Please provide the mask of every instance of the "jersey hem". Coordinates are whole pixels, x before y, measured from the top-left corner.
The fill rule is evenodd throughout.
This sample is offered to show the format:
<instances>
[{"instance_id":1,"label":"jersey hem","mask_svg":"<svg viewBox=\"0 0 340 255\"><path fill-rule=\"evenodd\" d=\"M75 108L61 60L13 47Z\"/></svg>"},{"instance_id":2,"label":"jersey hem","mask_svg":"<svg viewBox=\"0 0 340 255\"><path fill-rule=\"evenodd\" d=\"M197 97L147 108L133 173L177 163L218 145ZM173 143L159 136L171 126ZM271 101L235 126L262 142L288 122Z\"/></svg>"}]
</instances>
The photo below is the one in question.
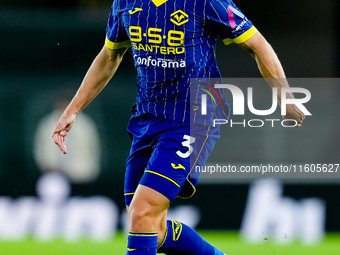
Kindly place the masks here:
<instances>
[{"instance_id":1,"label":"jersey hem","mask_svg":"<svg viewBox=\"0 0 340 255\"><path fill-rule=\"evenodd\" d=\"M110 49L116 49L127 48L131 47L131 44L129 40L128 41L118 42L114 42L110 41L106 36L105 43L105 45Z\"/></svg>"},{"instance_id":2,"label":"jersey hem","mask_svg":"<svg viewBox=\"0 0 340 255\"><path fill-rule=\"evenodd\" d=\"M196 192L196 187L189 181L191 180L186 179L187 180L185 181L191 185L192 191L190 192L193 192L189 195L188 196L178 195L177 198L184 199L189 199L194 196Z\"/></svg>"},{"instance_id":3,"label":"jersey hem","mask_svg":"<svg viewBox=\"0 0 340 255\"><path fill-rule=\"evenodd\" d=\"M233 39L229 38L224 39L223 42L225 45L229 45L233 43L240 44L246 41L255 35L258 31L253 25L252 27L241 35Z\"/></svg>"},{"instance_id":4,"label":"jersey hem","mask_svg":"<svg viewBox=\"0 0 340 255\"><path fill-rule=\"evenodd\" d=\"M170 181L178 187L180 187L180 185L176 182L170 178L166 176L156 172L149 170L145 170L145 172L154 174L164 178Z\"/></svg>"}]
</instances>

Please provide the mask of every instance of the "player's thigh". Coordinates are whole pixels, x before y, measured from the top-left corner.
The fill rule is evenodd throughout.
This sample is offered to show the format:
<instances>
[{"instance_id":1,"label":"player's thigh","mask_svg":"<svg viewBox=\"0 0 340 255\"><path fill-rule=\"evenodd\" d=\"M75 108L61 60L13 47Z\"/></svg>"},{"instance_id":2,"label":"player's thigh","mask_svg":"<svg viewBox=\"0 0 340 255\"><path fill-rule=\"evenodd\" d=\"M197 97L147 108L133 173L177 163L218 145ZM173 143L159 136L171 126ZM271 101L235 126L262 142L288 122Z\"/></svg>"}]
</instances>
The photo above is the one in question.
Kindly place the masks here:
<instances>
[{"instance_id":1,"label":"player's thigh","mask_svg":"<svg viewBox=\"0 0 340 255\"><path fill-rule=\"evenodd\" d=\"M150 159L152 152L152 147L150 143L147 135L145 131L150 124L150 117L142 117L131 118L129 122L128 128L128 132L133 139L130 151L130 154L127 160L124 187L125 204L129 206L135 192L144 173L144 171Z\"/></svg>"},{"instance_id":2,"label":"player's thigh","mask_svg":"<svg viewBox=\"0 0 340 255\"><path fill-rule=\"evenodd\" d=\"M219 129L207 126L191 125L188 123L176 123L164 120L154 126L158 129L164 130L160 136L156 144L153 148L152 154L140 183L157 191L165 196L172 202L179 196L185 198L191 197L194 194L199 175L192 181L190 175L194 166L198 164L204 164L211 151L219 137Z\"/></svg>"},{"instance_id":3,"label":"player's thigh","mask_svg":"<svg viewBox=\"0 0 340 255\"><path fill-rule=\"evenodd\" d=\"M151 156L151 152L147 153L142 151L137 151L132 154L129 157L127 161L127 162L124 185L124 190L125 202L127 206L129 206L131 202L137 188L144 174L144 171L146 167Z\"/></svg>"},{"instance_id":4,"label":"player's thigh","mask_svg":"<svg viewBox=\"0 0 340 255\"><path fill-rule=\"evenodd\" d=\"M168 198L171 203L174 201L183 187L190 170L190 158L188 157L183 158L179 154L179 152L186 151L186 147L182 145L183 134L178 134L170 133L160 138L158 142L153 148L152 154L140 183L141 184L154 190Z\"/></svg>"}]
</instances>

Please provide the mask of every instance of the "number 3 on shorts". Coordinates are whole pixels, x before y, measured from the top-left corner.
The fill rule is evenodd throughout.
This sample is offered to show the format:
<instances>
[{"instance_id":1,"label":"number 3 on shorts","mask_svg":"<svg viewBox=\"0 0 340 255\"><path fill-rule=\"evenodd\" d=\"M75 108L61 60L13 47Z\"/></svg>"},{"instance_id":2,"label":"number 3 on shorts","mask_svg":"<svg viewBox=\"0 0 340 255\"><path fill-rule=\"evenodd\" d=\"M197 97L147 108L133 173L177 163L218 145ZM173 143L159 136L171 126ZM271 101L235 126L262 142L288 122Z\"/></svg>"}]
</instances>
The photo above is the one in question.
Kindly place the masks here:
<instances>
[{"instance_id":1,"label":"number 3 on shorts","mask_svg":"<svg viewBox=\"0 0 340 255\"><path fill-rule=\"evenodd\" d=\"M178 150L176 153L179 157L184 158L185 158L189 157L192 152L193 152L193 148L190 144L194 143L195 142L195 138L187 135L184 135L183 137L185 141L182 142L182 144L183 146L188 148L188 151L186 153L182 153L182 152Z\"/></svg>"}]
</instances>

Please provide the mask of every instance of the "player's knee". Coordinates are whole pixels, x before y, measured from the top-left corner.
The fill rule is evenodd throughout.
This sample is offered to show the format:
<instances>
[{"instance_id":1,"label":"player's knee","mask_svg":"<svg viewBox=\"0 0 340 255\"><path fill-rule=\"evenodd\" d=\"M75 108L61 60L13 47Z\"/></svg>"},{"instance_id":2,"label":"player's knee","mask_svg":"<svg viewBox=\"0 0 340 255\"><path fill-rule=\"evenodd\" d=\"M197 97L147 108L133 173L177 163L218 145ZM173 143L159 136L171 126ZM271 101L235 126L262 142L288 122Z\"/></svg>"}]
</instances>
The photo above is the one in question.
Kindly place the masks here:
<instances>
[{"instance_id":1,"label":"player's knee","mask_svg":"<svg viewBox=\"0 0 340 255\"><path fill-rule=\"evenodd\" d=\"M130 223L132 226L138 224L148 224L148 225L155 221L156 217L157 219L157 214L152 206L151 206L147 203L140 203L136 205L131 205L129 209L129 217Z\"/></svg>"}]
</instances>

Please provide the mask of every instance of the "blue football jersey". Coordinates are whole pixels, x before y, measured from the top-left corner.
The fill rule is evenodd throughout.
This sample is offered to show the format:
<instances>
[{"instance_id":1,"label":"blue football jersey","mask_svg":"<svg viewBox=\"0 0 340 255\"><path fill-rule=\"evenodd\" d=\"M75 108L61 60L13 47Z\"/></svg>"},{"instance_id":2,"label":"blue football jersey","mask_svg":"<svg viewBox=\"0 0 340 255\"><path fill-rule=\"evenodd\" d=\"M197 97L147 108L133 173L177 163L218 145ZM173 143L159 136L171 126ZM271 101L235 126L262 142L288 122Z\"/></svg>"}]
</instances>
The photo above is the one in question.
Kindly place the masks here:
<instances>
[{"instance_id":1,"label":"blue football jersey","mask_svg":"<svg viewBox=\"0 0 340 255\"><path fill-rule=\"evenodd\" d=\"M206 116L196 123L211 125L213 119L217 116L216 109L225 102L221 90L214 90L211 84L206 85L200 80L222 78L217 65L215 51L217 37L221 38L226 45L233 43L241 43L252 37L257 31L251 22L235 5L231 0L114 0L106 29L106 46L112 49L131 47L135 65L137 69L138 91L134 115L138 116L145 113L175 121L190 122L199 108L201 93L207 93L218 96L219 101L209 96Z\"/></svg>"}]
</instances>

